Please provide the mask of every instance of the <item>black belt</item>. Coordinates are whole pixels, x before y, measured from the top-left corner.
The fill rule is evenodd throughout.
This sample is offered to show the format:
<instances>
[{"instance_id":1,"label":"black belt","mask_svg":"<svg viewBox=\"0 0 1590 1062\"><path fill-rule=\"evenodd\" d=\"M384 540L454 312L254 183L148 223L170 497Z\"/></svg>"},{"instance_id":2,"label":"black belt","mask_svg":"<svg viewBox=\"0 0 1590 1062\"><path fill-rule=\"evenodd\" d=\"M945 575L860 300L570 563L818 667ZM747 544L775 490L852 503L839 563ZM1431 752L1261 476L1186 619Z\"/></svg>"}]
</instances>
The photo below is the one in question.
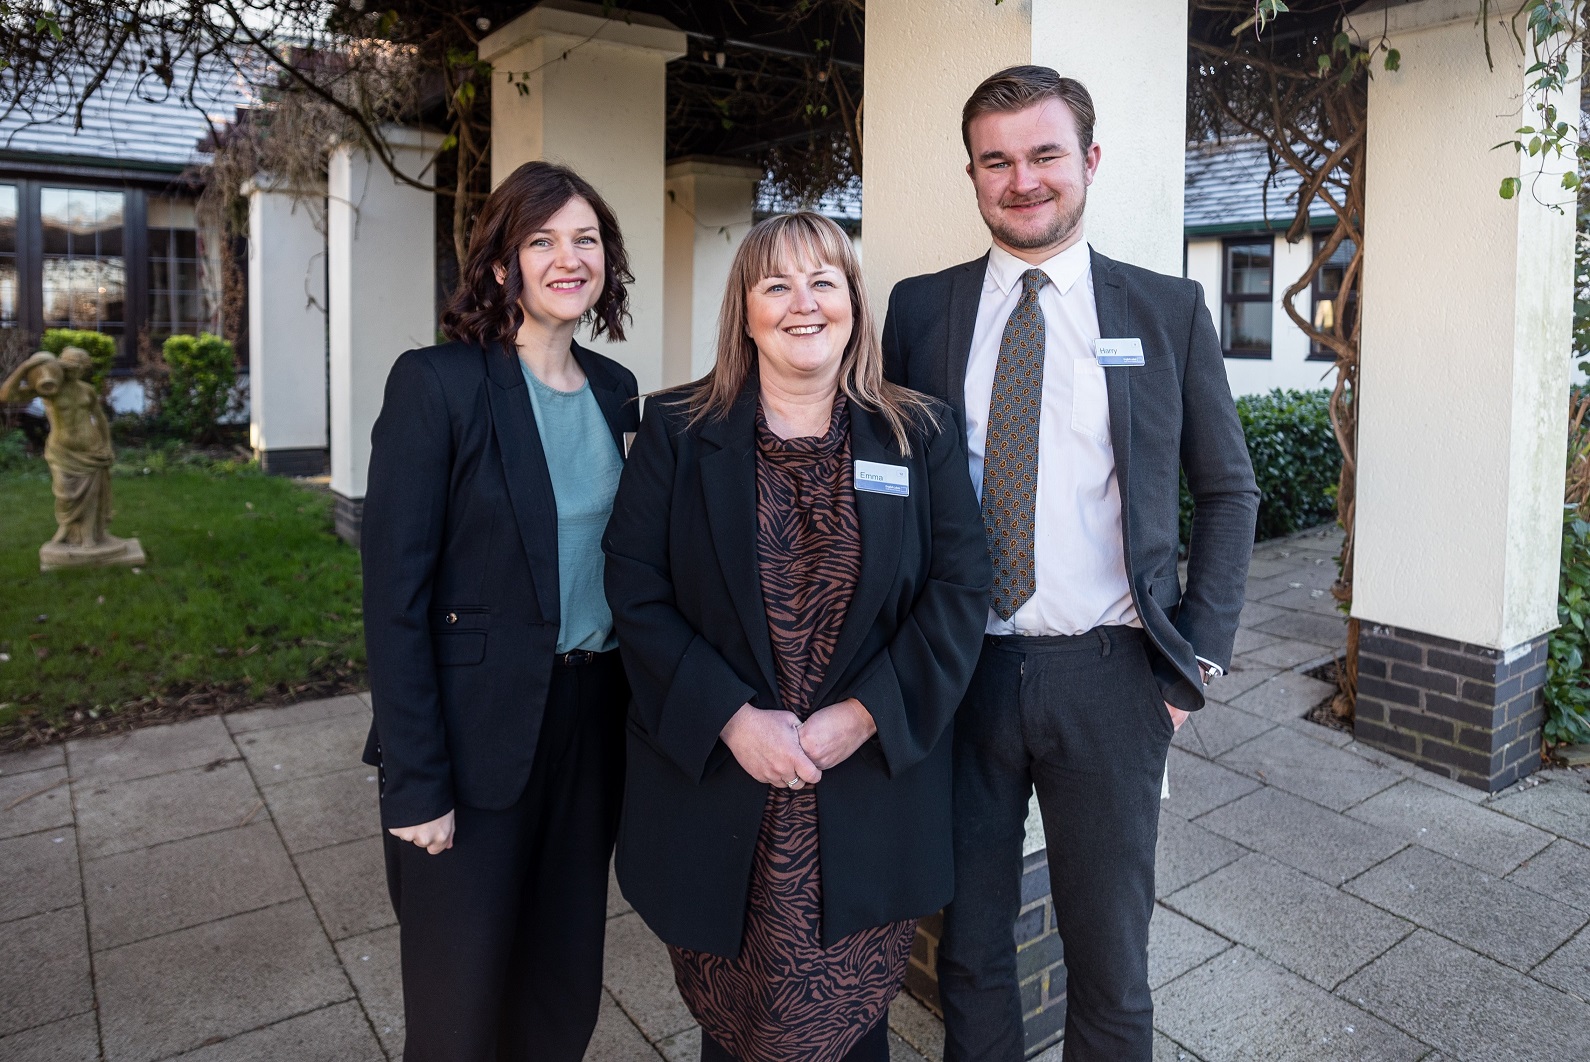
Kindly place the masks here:
<instances>
[{"instance_id":1,"label":"black belt","mask_svg":"<svg viewBox=\"0 0 1590 1062\"><path fill-rule=\"evenodd\" d=\"M573 650L568 652L554 655L554 662L555 666L574 667L587 665L597 660L602 654L587 650Z\"/></svg>"}]
</instances>

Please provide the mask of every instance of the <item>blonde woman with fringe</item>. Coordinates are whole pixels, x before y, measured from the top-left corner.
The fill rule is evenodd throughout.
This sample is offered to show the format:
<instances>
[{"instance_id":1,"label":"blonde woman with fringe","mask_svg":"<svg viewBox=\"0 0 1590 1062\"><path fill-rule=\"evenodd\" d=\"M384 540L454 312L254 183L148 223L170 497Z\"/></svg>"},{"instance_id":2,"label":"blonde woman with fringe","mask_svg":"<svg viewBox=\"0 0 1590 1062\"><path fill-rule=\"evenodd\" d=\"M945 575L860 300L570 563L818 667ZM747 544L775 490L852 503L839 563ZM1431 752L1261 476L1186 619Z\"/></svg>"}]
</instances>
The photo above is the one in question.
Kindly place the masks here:
<instances>
[{"instance_id":1,"label":"blonde woman with fringe","mask_svg":"<svg viewBox=\"0 0 1590 1062\"><path fill-rule=\"evenodd\" d=\"M949 726L980 651L991 575L977 503L967 476L962 438L945 405L885 381L875 325L850 240L830 220L802 212L755 225L736 254L720 314L716 365L700 382L651 398L623 474L605 539L607 594L631 686L626 787L616 867L624 895L668 946L681 995L703 1029L702 1059L746 1062L882 1062L888 1058L886 1011L900 985L919 918L943 907L951 893Z\"/></svg>"}]
</instances>

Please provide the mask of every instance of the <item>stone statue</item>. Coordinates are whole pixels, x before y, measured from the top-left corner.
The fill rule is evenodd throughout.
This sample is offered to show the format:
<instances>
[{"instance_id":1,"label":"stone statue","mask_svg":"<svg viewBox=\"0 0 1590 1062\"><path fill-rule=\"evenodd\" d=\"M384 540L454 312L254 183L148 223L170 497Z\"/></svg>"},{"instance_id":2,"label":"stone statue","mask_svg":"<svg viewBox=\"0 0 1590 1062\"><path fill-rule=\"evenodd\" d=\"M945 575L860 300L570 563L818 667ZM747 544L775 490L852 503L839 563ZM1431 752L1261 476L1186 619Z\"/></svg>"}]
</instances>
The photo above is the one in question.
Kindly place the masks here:
<instances>
[{"instance_id":1,"label":"stone statue","mask_svg":"<svg viewBox=\"0 0 1590 1062\"><path fill-rule=\"evenodd\" d=\"M41 571L67 567L143 564L146 558L137 539L122 539L108 534L105 527L111 515L110 469L113 458L109 421L95 388L87 379L92 369L91 357L80 348L67 347L59 357L40 351L23 362L0 387L0 401L26 402L37 396L44 402L50 427L44 454L51 471L58 527L54 537L40 548Z\"/></svg>"}]
</instances>

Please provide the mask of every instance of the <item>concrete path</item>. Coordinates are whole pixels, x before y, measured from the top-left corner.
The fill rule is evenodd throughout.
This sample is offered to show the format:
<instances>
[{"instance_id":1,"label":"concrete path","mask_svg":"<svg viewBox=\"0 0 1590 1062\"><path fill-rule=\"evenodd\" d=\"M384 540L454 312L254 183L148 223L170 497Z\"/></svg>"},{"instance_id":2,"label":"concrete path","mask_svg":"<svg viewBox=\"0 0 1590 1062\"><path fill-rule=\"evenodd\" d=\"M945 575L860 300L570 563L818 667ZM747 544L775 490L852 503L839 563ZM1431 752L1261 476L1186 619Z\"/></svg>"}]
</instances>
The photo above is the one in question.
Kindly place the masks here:
<instances>
[{"instance_id":1,"label":"concrete path","mask_svg":"<svg viewBox=\"0 0 1590 1062\"><path fill-rule=\"evenodd\" d=\"M1236 669L1175 742L1159 852L1159 901L1151 946L1159 1062L1264 1060L1568 1060L1590 1056L1590 774L1555 770L1491 799L1364 748L1300 718L1330 690L1301 673L1331 654L1344 635L1326 590L1334 574L1335 535L1314 532L1257 549ZM370 710L362 697L346 697L87 740L0 760L0 1060L381 1062L399 1057L402 1031L393 921L382 879L373 771L357 763ZM663 948L613 892L602 1021L589 1060L694 1060L698 1035L676 995ZM926 1008L904 996L891 1014L896 1062L940 1058L942 1030Z\"/></svg>"}]
</instances>

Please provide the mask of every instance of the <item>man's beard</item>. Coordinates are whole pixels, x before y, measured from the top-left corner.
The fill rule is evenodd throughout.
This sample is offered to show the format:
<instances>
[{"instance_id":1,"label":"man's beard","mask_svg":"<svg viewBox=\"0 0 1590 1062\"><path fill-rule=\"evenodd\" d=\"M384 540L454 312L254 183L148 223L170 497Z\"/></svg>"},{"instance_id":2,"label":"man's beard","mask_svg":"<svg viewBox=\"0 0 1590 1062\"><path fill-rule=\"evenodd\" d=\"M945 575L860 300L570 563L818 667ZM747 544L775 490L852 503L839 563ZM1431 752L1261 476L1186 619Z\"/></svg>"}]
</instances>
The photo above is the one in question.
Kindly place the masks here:
<instances>
[{"instance_id":1,"label":"man's beard","mask_svg":"<svg viewBox=\"0 0 1590 1062\"><path fill-rule=\"evenodd\" d=\"M1081 222L1086 204L1086 191L1084 188L1070 209L1063 208L1059 210L1050 225L1036 233L1023 233L1005 224L1002 215L996 214L993 218L984 213L985 223L994 237L1002 244L1020 250L1038 250L1058 244L1070 236Z\"/></svg>"}]
</instances>

